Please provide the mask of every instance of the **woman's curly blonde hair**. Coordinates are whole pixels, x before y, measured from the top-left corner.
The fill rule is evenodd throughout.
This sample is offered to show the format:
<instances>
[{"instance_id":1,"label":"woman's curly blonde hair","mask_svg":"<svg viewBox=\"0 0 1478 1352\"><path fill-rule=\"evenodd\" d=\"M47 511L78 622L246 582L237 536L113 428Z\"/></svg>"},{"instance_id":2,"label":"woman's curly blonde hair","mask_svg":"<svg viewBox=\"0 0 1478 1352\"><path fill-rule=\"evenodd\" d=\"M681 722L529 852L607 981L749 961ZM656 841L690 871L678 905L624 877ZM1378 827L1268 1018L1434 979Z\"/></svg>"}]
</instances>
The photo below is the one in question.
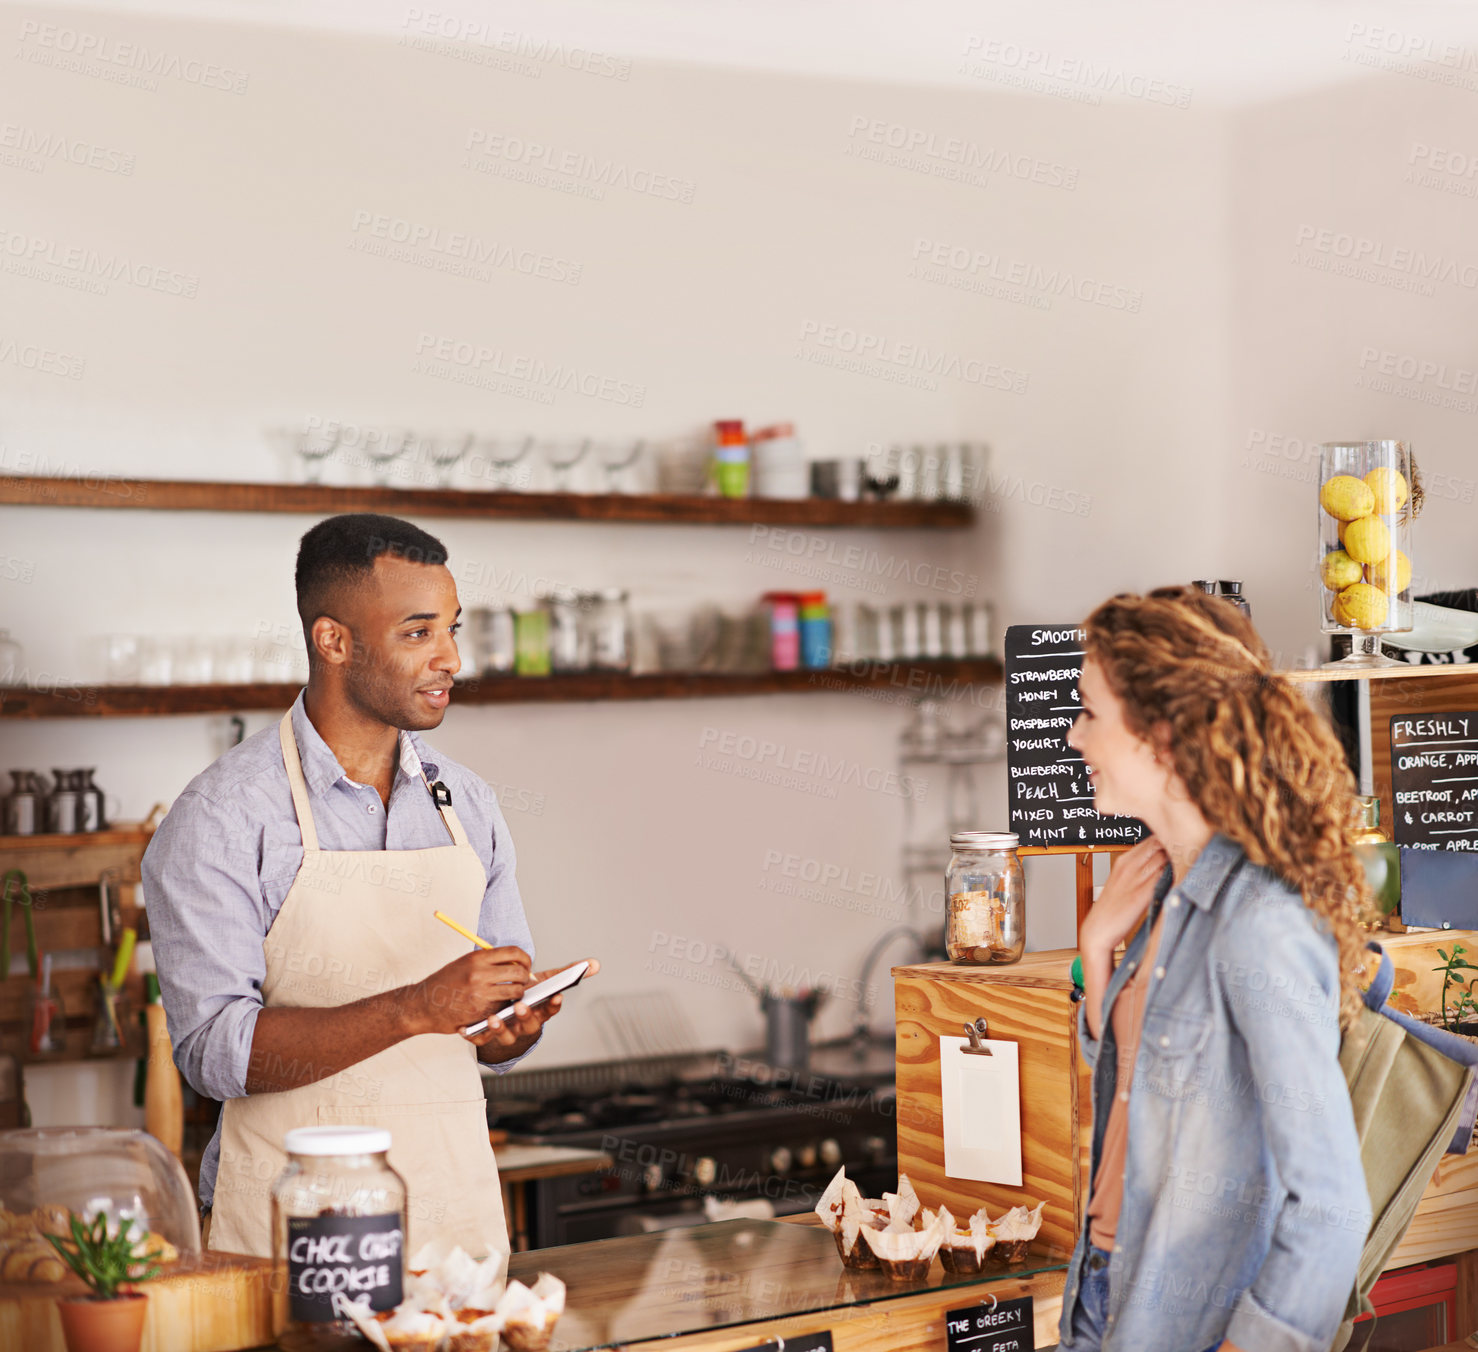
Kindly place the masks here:
<instances>
[{"instance_id":1,"label":"woman's curly blonde hair","mask_svg":"<svg viewBox=\"0 0 1478 1352\"><path fill-rule=\"evenodd\" d=\"M1134 733L1167 751L1190 796L1210 825L1242 848L1250 862L1265 867L1297 889L1335 937L1339 954L1342 1023L1346 1025L1358 1014L1367 949L1359 917L1372 913L1373 903L1363 869L1353 849L1356 812L1353 777L1334 731L1291 683L1272 674L1267 649L1239 608L1187 586L1111 598L1098 607L1086 622L1086 650L1124 706L1125 718Z\"/></svg>"}]
</instances>

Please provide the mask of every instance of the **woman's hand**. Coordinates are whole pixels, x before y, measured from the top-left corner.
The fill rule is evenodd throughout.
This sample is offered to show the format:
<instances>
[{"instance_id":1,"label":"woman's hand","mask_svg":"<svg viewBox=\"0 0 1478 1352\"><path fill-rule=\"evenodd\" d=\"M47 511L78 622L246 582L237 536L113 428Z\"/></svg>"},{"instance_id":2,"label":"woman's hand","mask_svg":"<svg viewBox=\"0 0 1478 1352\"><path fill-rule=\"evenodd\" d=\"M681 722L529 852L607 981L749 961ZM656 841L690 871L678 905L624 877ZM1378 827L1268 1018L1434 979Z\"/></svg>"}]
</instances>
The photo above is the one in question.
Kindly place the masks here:
<instances>
[{"instance_id":1,"label":"woman's hand","mask_svg":"<svg viewBox=\"0 0 1478 1352\"><path fill-rule=\"evenodd\" d=\"M1089 1034L1096 1040L1102 1037L1103 998L1112 973L1112 952L1140 923L1152 900L1156 884L1169 860L1160 842L1151 835L1118 858L1098 899L1094 903L1080 930L1079 941L1084 977L1085 1011Z\"/></svg>"},{"instance_id":2,"label":"woman's hand","mask_svg":"<svg viewBox=\"0 0 1478 1352\"><path fill-rule=\"evenodd\" d=\"M1089 955L1107 957L1136 928L1148 909L1157 883L1169 859L1161 843L1151 835L1124 853L1113 866L1107 881L1084 921L1079 936L1079 945L1086 962Z\"/></svg>"}]
</instances>

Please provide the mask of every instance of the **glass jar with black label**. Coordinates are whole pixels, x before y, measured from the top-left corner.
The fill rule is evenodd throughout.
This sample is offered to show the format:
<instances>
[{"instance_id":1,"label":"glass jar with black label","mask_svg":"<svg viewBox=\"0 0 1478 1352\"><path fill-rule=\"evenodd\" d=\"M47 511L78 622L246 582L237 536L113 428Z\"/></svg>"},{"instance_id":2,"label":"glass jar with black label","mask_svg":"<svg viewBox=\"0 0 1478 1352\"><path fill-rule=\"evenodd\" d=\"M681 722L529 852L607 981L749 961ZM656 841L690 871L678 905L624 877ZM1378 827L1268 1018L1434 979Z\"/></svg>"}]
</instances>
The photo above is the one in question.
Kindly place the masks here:
<instances>
[{"instance_id":1,"label":"glass jar with black label","mask_svg":"<svg viewBox=\"0 0 1478 1352\"><path fill-rule=\"evenodd\" d=\"M388 1163L391 1133L378 1127L301 1127L287 1133L283 1143L289 1160L272 1189L274 1259L285 1272L288 1296L288 1322L278 1344L289 1352L363 1347L363 1340L346 1312L350 1302L369 1312L390 1311L403 1299L407 1195L404 1180Z\"/></svg>"}]
</instances>

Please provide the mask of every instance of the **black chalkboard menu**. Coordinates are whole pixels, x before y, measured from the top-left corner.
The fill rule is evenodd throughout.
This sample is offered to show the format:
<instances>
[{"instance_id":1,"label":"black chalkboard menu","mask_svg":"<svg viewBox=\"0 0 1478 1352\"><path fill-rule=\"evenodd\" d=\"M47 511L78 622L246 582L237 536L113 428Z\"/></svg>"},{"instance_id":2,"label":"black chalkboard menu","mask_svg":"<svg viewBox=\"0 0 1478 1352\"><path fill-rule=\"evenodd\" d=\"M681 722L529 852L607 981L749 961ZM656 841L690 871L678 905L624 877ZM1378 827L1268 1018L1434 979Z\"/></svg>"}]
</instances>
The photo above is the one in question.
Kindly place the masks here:
<instances>
[{"instance_id":1,"label":"black chalkboard menu","mask_svg":"<svg viewBox=\"0 0 1478 1352\"><path fill-rule=\"evenodd\" d=\"M998 1302L993 1295L989 1306L984 1303L946 1312L946 1352L1033 1352L1035 1347L1034 1336L1033 1301L1031 1297Z\"/></svg>"},{"instance_id":2,"label":"black chalkboard menu","mask_svg":"<svg viewBox=\"0 0 1478 1352\"><path fill-rule=\"evenodd\" d=\"M1398 844L1414 848L1478 851L1478 712L1468 711L1393 716L1390 720L1394 837Z\"/></svg>"},{"instance_id":3,"label":"black chalkboard menu","mask_svg":"<svg viewBox=\"0 0 1478 1352\"><path fill-rule=\"evenodd\" d=\"M1089 848L1096 846L1134 843L1143 837L1146 828L1136 818L1099 816L1094 807L1092 788L1081 757L1066 744L1065 737L1080 710L1078 680L1082 667L1084 631L1077 625L1013 625L1006 630L1004 659L1007 731L1008 802L1010 830L1019 834L1023 845Z\"/></svg>"}]
</instances>

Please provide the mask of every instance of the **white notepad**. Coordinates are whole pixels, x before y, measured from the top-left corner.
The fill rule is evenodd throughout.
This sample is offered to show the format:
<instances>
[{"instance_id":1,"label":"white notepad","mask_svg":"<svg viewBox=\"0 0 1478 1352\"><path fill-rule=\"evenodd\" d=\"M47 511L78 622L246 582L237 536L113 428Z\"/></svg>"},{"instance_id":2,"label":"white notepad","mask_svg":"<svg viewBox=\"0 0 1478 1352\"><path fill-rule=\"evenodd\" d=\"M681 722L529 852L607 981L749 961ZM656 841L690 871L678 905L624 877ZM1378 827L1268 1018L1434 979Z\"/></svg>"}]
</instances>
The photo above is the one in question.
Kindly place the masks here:
<instances>
[{"instance_id":1,"label":"white notepad","mask_svg":"<svg viewBox=\"0 0 1478 1352\"><path fill-rule=\"evenodd\" d=\"M968 1054L960 1050L969 1045L965 1038L939 1038L945 1167L947 1177L1017 1186L1022 1185L1022 1166L1018 1045L1010 1041L983 1041L981 1045L991 1050L991 1056Z\"/></svg>"}]
</instances>

